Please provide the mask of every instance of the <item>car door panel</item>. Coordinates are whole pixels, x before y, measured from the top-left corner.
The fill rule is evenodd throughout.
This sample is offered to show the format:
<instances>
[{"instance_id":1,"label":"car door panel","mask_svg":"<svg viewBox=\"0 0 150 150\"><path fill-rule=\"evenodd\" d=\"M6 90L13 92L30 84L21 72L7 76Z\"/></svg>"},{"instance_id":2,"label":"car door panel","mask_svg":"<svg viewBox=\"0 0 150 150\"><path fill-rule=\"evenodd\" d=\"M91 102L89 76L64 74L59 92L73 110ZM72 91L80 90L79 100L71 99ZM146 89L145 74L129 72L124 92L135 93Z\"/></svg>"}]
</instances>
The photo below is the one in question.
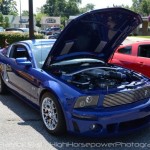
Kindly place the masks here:
<instances>
[{"instance_id":1,"label":"car door panel","mask_svg":"<svg viewBox=\"0 0 150 150\"><path fill-rule=\"evenodd\" d=\"M36 80L32 75L29 74L32 72L32 68L31 65L29 69L28 67L22 65L18 65L15 60L18 57L26 57L26 53L24 52L20 55L19 53L19 55L12 52L13 53L9 53L15 58L10 58L10 62L7 64L6 65L6 72L8 76L8 83L12 89L19 93L20 94L24 97L30 100L32 99L32 102L36 103L37 99L37 93L36 95L34 91L33 93L33 88L36 92L37 89ZM26 46L25 48L27 49Z\"/></svg>"},{"instance_id":2,"label":"car door panel","mask_svg":"<svg viewBox=\"0 0 150 150\"><path fill-rule=\"evenodd\" d=\"M137 48L136 57L137 55L135 62L137 64L136 69L137 71L142 73L143 74L147 76L150 76L150 45L148 44L137 44L136 50Z\"/></svg>"},{"instance_id":3,"label":"car door panel","mask_svg":"<svg viewBox=\"0 0 150 150\"><path fill-rule=\"evenodd\" d=\"M31 72L34 72L34 69L30 68L31 69L26 69L18 70L17 73L17 77L19 80L17 81L19 85L20 82L21 91L22 90L25 94L26 96L27 94L28 99L32 100L32 102L37 103L38 96L37 92L40 84L39 84L40 82L36 79L37 78L33 76L30 74L34 74Z\"/></svg>"},{"instance_id":4,"label":"car door panel","mask_svg":"<svg viewBox=\"0 0 150 150\"><path fill-rule=\"evenodd\" d=\"M120 46L117 50L112 59L110 62L124 67L127 68L134 69L135 67L135 63L134 63L136 58L135 57L133 54L133 47L129 46Z\"/></svg>"}]
</instances>

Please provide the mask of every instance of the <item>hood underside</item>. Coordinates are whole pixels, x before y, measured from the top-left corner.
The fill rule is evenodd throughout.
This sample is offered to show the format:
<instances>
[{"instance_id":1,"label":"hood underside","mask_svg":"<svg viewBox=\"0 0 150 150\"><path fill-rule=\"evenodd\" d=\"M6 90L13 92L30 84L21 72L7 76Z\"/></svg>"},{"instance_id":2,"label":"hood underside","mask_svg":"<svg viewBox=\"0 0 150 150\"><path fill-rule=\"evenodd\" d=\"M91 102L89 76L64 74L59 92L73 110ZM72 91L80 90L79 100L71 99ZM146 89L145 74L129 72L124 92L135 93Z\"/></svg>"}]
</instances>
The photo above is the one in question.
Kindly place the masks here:
<instances>
[{"instance_id":1,"label":"hood underside","mask_svg":"<svg viewBox=\"0 0 150 150\"><path fill-rule=\"evenodd\" d=\"M129 10L122 8L109 8L105 9L95 10L84 14L71 21L68 25L62 32L52 48L46 61L47 65L52 63L66 59L71 59L81 57L96 57L101 59L105 61L106 62L112 54L114 51L123 41L128 35L130 33L142 22L140 15L133 12Z\"/></svg>"}]
</instances>

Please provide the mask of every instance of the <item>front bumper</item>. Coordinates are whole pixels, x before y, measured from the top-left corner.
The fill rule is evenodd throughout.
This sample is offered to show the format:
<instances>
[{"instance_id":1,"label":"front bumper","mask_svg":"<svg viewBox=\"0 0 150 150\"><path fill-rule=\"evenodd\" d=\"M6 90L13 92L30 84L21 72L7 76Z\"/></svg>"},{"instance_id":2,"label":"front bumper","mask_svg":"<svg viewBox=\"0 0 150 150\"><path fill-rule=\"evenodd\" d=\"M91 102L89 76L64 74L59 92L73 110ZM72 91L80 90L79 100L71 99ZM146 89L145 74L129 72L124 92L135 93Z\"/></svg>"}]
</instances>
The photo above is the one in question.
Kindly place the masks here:
<instances>
[{"instance_id":1,"label":"front bumper","mask_svg":"<svg viewBox=\"0 0 150 150\"><path fill-rule=\"evenodd\" d=\"M69 131L75 133L88 136L111 136L124 134L131 133L131 132L136 130L142 128L150 123L150 99L146 99L148 100L143 100L142 103L137 102L137 103L120 106L111 108L107 108L87 109L74 109L72 113L72 117L70 118L68 122L69 126Z\"/></svg>"}]
</instances>

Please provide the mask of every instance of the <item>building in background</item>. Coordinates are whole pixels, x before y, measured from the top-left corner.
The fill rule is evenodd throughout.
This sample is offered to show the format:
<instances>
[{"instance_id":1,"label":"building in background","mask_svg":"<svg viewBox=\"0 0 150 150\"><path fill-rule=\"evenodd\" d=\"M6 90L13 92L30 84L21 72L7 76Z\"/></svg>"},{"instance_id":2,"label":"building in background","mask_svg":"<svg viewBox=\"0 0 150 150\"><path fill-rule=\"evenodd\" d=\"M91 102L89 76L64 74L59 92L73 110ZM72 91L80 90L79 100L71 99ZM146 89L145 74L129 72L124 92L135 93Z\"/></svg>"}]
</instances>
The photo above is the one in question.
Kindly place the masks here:
<instances>
[{"instance_id":1,"label":"building in background","mask_svg":"<svg viewBox=\"0 0 150 150\"><path fill-rule=\"evenodd\" d=\"M43 30L47 28L54 27L60 27L61 24L60 17L42 17L41 22L41 29L43 29Z\"/></svg>"},{"instance_id":2,"label":"building in background","mask_svg":"<svg viewBox=\"0 0 150 150\"><path fill-rule=\"evenodd\" d=\"M18 28L29 28L29 17L27 16L23 16L19 17L21 16L16 16L12 22L11 25L11 27ZM36 25L36 21L34 17L34 28Z\"/></svg>"}]
</instances>

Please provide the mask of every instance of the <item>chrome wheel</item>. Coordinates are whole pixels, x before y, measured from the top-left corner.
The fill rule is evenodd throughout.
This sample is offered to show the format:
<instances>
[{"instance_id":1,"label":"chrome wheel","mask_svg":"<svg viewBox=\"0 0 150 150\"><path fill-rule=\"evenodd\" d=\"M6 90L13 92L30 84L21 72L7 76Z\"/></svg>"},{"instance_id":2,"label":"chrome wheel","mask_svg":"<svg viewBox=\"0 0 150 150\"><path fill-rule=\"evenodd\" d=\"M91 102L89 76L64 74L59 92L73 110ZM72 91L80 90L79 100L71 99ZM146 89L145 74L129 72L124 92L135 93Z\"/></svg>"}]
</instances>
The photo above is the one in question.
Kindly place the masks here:
<instances>
[{"instance_id":1,"label":"chrome wheel","mask_svg":"<svg viewBox=\"0 0 150 150\"><path fill-rule=\"evenodd\" d=\"M48 129L52 131L55 130L58 124L58 114L57 110L56 105L53 100L49 97L45 97L42 102L42 107L41 109L42 113L42 117L45 125Z\"/></svg>"},{"instance_id":2,"label":"chrome wheel","mask_svg":"<svg viewBox=\"0 0 150 150\"><path fill-rule=\"evenodd\" d=\"M57 135L61 135L65 133L66 131L66 123L63 111L58 99L52 94L50 92L46 92L42 95L40 103L40 109L42 120L46 128L50 134Z\"/></svg>"}]
</instances>

